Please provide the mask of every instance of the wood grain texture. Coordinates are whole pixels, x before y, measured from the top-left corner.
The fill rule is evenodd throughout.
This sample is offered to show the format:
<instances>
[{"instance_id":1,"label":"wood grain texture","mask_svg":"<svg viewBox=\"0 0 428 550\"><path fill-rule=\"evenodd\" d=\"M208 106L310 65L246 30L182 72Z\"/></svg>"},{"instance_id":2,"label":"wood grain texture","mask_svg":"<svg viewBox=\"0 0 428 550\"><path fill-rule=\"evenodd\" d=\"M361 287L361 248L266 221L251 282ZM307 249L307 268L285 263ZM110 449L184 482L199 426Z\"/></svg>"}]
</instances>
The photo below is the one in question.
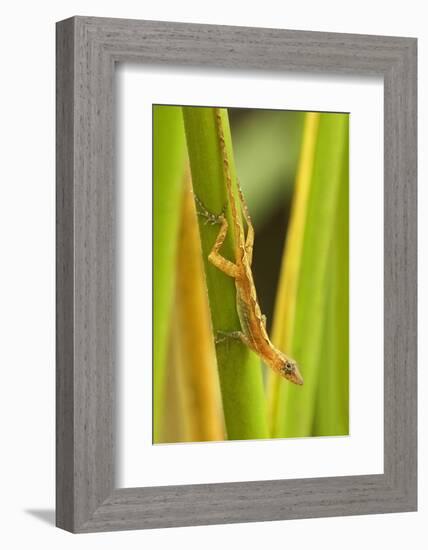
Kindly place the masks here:
<instances>
[{"instance_id":1,"label":"wood grain texture","mask_svg":"<svg viewBox=\"0 0 428 550\"><path fill-rule=\"evenodd\" d=\"M57 525L72 532L83 532L359 514L416 511L417 490L416 405L416 242L416 39L406 38L126 20L77 17L57 23ZM115 208L113 104L114 62L129 62L252 71L332 72L357 75L377 74L384 77L385 103L384 151L385 157L385 204L384 338L385 342L384 431L385 466L383 475L123 489L114 488L115 426L114 416L115 316Z\"/></svg>"},{"instance_id":2,"label":"wood grain texture","mask_svg":"<svg viewBox=\"0 0 428 550\"><path fill-rule=\"evenodd\" d=\"M74 192L73 186L74 130L74 113L72 97L74 86L74 58L73 51L74 39L74 24L59 25L56 40L56 57L57 61L56 86L57 101L56 118L56 292L56 476L56 517L57 525L69 530L73 528L74 512L73 474L74 468L73 450L74 446L73 428L74 406L74 385L73 381L74 367L73 338L74 328L73 301L74 289L73 270L74 260L73 227L74 219L73 214Z\"/></svg>"}]
</instances>

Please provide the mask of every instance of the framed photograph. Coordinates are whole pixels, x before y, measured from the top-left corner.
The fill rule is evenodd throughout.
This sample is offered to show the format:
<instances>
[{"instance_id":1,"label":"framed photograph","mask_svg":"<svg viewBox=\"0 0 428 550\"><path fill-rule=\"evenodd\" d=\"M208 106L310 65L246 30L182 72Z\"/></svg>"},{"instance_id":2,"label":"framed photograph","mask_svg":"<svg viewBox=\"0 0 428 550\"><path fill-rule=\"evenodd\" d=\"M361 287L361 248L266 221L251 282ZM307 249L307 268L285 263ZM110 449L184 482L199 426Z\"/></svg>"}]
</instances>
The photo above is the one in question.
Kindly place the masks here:
<instances>
[{"instance_id":1,"label":"framed photograph","mask_svg":"<svg viewBox=\"0 0 428 550\"><path fill-rule=\"evenodd\" d=\"M57 26L57 526L73 532L86 532L412 511L417 508L416 189L416 38L407 38L80 17L58 22Z\"/></svg>"}]
</instances>

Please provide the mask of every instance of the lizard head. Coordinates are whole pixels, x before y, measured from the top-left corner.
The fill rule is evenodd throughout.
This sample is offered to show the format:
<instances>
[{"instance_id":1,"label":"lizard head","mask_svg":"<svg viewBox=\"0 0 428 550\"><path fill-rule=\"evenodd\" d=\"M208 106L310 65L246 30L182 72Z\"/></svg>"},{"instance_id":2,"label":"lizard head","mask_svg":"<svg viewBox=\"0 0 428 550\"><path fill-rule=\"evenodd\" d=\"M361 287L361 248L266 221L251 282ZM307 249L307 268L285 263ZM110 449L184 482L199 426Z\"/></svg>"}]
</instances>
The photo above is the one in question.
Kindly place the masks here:
<instances>
[{"instance_id":1,"label":"lizard head","mask_svg":"<svg viewBox=\"0 0 428 550\"><path fill-rule=\"evenodd\" d=\"M303 385L303 378L300 372L297 364L294 360L289 358L280 352L278 359L278 370L281 376L282 376L291 382L297 385Z\"/></svg>"}]
</instances>

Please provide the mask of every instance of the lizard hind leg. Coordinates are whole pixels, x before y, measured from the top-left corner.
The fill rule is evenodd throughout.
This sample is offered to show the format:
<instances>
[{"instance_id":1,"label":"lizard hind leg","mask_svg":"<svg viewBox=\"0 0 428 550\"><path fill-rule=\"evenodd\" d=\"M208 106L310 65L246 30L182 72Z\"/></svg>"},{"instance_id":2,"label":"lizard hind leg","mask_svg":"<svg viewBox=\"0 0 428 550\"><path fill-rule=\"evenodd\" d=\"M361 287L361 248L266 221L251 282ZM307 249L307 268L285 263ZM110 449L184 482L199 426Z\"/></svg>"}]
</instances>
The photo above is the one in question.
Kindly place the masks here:
<instances>
[{"instance_id":1,"label":"lizard hind leg","mask_svg":"<svg viewBox=\"0 0 428 550\"><path fill-rule=\"evenodd\" d=\"M228 223L225 217L222 214L222 224L212 249L207 259L216 267L221 271L232 278L236 278L238 274L238 266L234 263L222 256L219 251L226 237L228 229Z\"/></svg>"}]
</instances>

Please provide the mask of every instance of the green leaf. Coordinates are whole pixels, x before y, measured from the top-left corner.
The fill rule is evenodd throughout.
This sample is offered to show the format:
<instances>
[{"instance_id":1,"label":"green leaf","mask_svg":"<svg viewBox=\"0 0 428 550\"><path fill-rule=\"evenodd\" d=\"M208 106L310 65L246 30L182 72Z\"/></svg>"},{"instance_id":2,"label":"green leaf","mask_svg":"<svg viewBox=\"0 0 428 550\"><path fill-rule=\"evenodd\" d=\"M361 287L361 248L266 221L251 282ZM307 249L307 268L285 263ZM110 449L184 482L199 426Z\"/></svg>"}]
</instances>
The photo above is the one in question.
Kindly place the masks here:
<instances>
[{"instance_id":1,"label":"green leaf","mask_svg":"<svg viewBox=\"0 0 428 550\"><path fill-rule=\"evenodd\" d=\"M154 359L153 375L154 415L153 423L155 443L161 440L162 420L162 412L165 400L165 379L167 347L170 327L170 320L175 281L175 270L178 230L180 216L184 162L185 142L181 108L165 106L153 106L153 267L154 310L153 319Z\"/></svg>"},{"instance_id":2,"label":"green leaf","mask_svg":"<svg viewBox=\"0 0 428 550\"><path fill-rule=\"evenodd\" d=\"M255 355L239 342L229 340L216 346L217 361L227 435L228 439L253 439L267 437L266 406L260 362ZM183 113L194 192L210 212L218 214L224 209L229 223L229 230L221 252L227 259L234 260L234 234L229 202L216 122L215 108L183 107ZM236 308L236 294L234 281L215 267L207 260L219 230L219 225L204 224L204 219L200 216L199 225L207 288L210 306L213 332L241 330ZM232 184L236 193L236 174L227 111L222 108L221 112L223 129L232 178Z\"/></svg>"},{"instance_id":3,"label":"green leaf","mask_svg":"<svg viewBox=\"0 0 428 550\"><path fill-rule=\"evenodd\" d=\"M331 246L328 269L328 290L321 355L321 362L323 366L323 373L319 381L316 399L316 412L314 420L314 435L347 435L349 431L349 175L349 160L346 154L339 192L339 198L336 211L336 225Z\"/></svg>"},{"instance_id":4,"label":"green leaf","mask_svg":"<svg viewBox=\"0 0 428 550\"><path fill-rule=\"evenodd\" d=\"M296 198L302 193L299 184L304 187L305 200L301 202L298 223L302 237L297 248L292 238L287 240L284 266L291 260L296 267L295 287L288 299L293 301L292 316L286 320L284 332L275 338L279 347L298 361L305 382L303 387L297 387L282 380L271 380L270 402L272 436L277 437L311 436L313 432L320 380L328 375L324 362L323 338L325 334L325 323L330 310L329 290L331 286L332 268L330 259L331 249L336 230L340 191L347 176L348 138L348 114L323 113L316 115L309 113L307 117L319 117L319 125L305 125L305 132L311 131L314 137L312 154L305 155L303 150L299 171L305 175L299 179L296 191ZM344 319L348 314L345 306L339 318ZM285 315L278 308L277 315ZM333 335L335 339L341 337L339 333ZM346 356L346 347L341 353ZM348 246L344 239L343 246Z\"/></svg>"}]
</instances>

